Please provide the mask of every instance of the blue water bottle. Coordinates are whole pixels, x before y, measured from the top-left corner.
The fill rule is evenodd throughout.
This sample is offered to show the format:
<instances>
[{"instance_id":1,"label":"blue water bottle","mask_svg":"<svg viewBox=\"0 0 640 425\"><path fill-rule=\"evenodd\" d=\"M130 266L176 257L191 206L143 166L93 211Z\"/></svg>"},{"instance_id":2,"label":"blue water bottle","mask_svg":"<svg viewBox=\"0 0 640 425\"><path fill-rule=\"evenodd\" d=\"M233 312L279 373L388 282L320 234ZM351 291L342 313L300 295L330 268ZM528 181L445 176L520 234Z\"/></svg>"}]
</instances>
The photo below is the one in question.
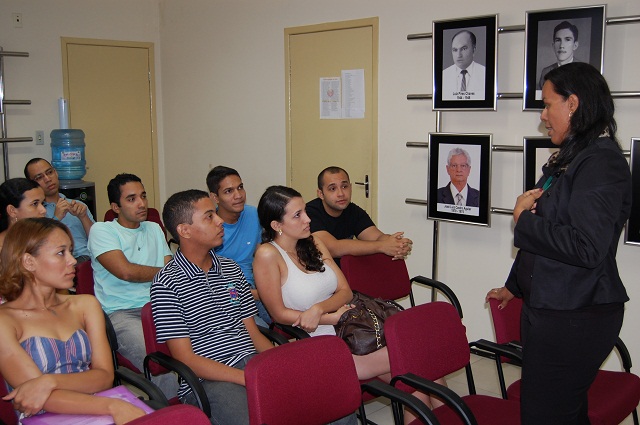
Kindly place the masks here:
<instances>
[{"instance_id":1,"label":"blue water bottle","mask_svg":"<svg viewBox=\"0 0 640 425\"><path fill-rule=\"evenodd\" d=\"M84 140L85 134L81 129L55 129L50 132L52 155L52 165L57 170L60 180L81 180L86 173L85 146Z\"/></svg>"}]
</instances>

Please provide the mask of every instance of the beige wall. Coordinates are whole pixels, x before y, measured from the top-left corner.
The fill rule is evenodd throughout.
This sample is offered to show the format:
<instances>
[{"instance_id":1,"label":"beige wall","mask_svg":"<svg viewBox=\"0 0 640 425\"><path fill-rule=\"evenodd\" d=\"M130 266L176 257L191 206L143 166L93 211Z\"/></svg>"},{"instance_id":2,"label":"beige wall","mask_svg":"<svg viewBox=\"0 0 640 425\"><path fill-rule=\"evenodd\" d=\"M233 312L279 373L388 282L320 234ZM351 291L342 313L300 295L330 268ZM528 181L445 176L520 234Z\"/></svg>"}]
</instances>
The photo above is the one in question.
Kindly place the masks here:
<instances>
[{"instance_id":1,"label":"beige wall","mask_svg":"<svg viewBox=\"0 0 640 425\"><path fill-rule=\"evenodd\" d=\"M165 160L164 175L160 174L163 199L178 190L194 187L204 188L204 178L210 166L224 164L237 168L243 177L251 203L255 204L266 185L285 183L284 27L376 16L380 18L379 110L379 227L386 231L404 230L414 241L414 250L408 262L411 274L431 275L432 236L433 222L427 221L425 207L405 205L404 198L426 198L427 149L406 149L405 141L426 141L428 132L435 130L435 116L428 101L406 101L407 93L431 93L431 40L407 42L408 33L431 32L431 20L500 13L499 26L522 25L530 3L499 0L465 2L464 13L452 2L363 0L292 0L268 1L226 0L68 1L0 0L0 44L8 50L30 50L31 59L13 59L5 77L12 97L32 97L33 108L22 107L9 123L12 136L44 129L47 133L57 125L56 99L62 94L59 36L141 40L156 42L159 141ZM441 223L439 279L452 286L461 299L470 340L491 335L491 325L483 299L487 289L503 284L514 256L512 222L509 216L492 215L492 228ZM541 136L537 112L522 112L520 100L498 100L498 112L444 112L442 131L494 133L494 145L521 145L523 136ZM640 24L608 27L605 48L605 74L613 90L640 90L633 77L640 64L636 51L640 41ZM618 257L620 269L630 295L622 336L627 340L635 363L640 365L640 341L635 336L635 325L640 322L639 247L620 245ZM522 187L522 156L518 153L493 153L492 206L511 208ZM522 92L524 32L499 35L499 92ZM631 136L640 137L640 100L617 100L620 141L627 150ZM640 15L640 3L626 0L608 1L608 17ZM50 156L48 149L29 145L11 150L12 170L33 155ZM9 21L11 12L23 12L25 24L23 29L13 29ZM539 0L535 9L557 8L556 0ZM566 6L589 4L581 0L566 0ZM427 295L421 290L418 298L425 300Z\"/></svg>"}]
</instances>

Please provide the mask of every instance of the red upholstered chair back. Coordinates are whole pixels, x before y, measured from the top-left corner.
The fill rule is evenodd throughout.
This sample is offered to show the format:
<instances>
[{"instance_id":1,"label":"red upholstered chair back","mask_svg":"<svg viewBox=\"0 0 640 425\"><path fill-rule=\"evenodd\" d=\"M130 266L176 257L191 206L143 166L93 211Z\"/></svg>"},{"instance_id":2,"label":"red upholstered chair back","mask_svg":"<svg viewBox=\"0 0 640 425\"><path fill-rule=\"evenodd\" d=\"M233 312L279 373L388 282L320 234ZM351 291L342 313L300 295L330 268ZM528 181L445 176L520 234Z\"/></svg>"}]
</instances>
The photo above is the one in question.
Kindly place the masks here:
<instances>
[{"instance_id":1,"label":"red upholstered chair back","mask_svg":"<svg viewBox=\"0 0 640 425\"><path fill-rule=\"evenodd\" d=\"M18 419L13 408L13 404L10 402L0 401L0 422L9 425L18 425ZM5 397L8 393L6 383L0 373L0 397Z\"/></svg>"},{"instance_id":2,"label":"red upholstered chair back","mask_svg":"<svg viewBox=\"0 0 640 425\"><path fill-rule=\"evenodd\" d=\"M169 349L165 343L158 343L156 339L156 329L152 314L151 303L147 303L142 307L141 317L145 342L146 353L161 352L169 356L171 356ZM166 373L170 371L154 362L149 362L149 369L153 376Z\"/></svg>"},{"instance_id":3,"label":"red upholstered chair back","mask_svg":"<svg viewBox=\"0 0 640 425\"><path fill-rule=\"evenodd\" d=\"M167 234L166 230L162 222L160 214L158 210L154 208L148 208L147 213L147 221L151 221L157 223L161 228L166 238ZM111 209L110 209L105 212L104 222L111 221L119 216Z\"/></svg>"},{"instance_id":4,"label":"red upholstered chair back","mask_svg":"<svg viewBox=\"0 0 640 425\"><path fill-rule=\"evenodd\" d=\"M76 294L84 294L95 295L94 290L94 282L93 271L91 261L85 261L81 263L76 265Z\"/></svg>"},{"instance_id":5,"label":"red upholstered chair back","mask_svg":"<svg viewBox=\"0 0 640 425\"><path fill-rule=\"evenodd\" d=\"M392 258L384 254L371 254L373 255L359 256L345 255L340 260L340 266L352 290L357 291L375 297L391 300L403 298L411 294L411 283L406 264L404 260L392 260Z\"/></svg>"},{"instance_id":6,"label":"red upholstered chair back","mask_svg":"<svg viewBox=\"0 0 640 425\"><path fill-rule=\"evenodd\" d=\"M336 336L319 336L301 340L275 347L252 358L245 368L245 377L249 409L250 425L287 425L294 424L319 425L334 421L355 412L361 404L361 393L358 379L351 353L344 342Z\"/></svg>"},{"instance_id":7,"label":"red upholstered chair back","mask_svg":"<svg viewBox=\"0 0 640 425\"><path fill-rule=\"evenodd\" d=\"M470 360L470 351L466 334L466 330L454 306L445 302L433 302L413 307L400 312L388 318L384 325L384 329L388 350L392 376L412 373L430 380L435 380L443 377L466 366ZM404 391L408 388L398 384Z\"/></svg>"},{"instance_id":8,"label":"red upholstered chair back","mask_svg":"<svg viewBox=\"0 0 640 425\"><path fill-rule=\"evenodd\" d=\"M152 413L127 423L127 425L173 425L178 424L201 425L210 425L209 418L199 409L191 405L179 404L180 405L171 406L160 409Z\"/></svg>"},{"instance_id":9,"label":"red upholstered chair back","mask_svg":"<svg viewBox=\"0 0 640 425\"><path fill-rule=\"evenodd\" d=\"M520 341L520 319L522 307L522 299L518 298L513 298L504 309L500 310L498 308L500 302L495 299L490 299L489 302L492 319L497 343L504 344L514 341Z\"/></svg>"}]
</instances>

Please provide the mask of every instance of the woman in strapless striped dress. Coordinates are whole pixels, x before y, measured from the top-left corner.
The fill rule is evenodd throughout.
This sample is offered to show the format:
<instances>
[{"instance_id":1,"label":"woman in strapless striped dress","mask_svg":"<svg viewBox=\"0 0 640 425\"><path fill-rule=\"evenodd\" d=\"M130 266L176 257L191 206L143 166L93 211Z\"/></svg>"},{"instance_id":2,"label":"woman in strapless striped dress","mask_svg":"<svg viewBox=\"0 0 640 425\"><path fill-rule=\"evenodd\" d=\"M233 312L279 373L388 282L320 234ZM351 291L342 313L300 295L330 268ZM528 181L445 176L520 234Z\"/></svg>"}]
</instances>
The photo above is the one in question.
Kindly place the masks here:
<instances>
[{"instance_id":1,"label":"woman in strapless striped dress","mask_svg":"<svg viewBox=\"0 0 640 425\"><path fill-rule=\"evenodd\" d=\"M93 396L93 394L111 387L113 380L113 366L105 329L104 317L98 301L90 295L61 295L56 290L72 288L76 261L72 254L72 237L65 225L56 220L45 218L29 218L19 221L8 230L0 256L0 295L8 301L0 306L0 371L11 391L3 400L12 401L15 409L24 417L37 414L44 410L57 413L112 415L117 425L144 415L142 410L122 400Z\"/></svg>"}]
</instances>

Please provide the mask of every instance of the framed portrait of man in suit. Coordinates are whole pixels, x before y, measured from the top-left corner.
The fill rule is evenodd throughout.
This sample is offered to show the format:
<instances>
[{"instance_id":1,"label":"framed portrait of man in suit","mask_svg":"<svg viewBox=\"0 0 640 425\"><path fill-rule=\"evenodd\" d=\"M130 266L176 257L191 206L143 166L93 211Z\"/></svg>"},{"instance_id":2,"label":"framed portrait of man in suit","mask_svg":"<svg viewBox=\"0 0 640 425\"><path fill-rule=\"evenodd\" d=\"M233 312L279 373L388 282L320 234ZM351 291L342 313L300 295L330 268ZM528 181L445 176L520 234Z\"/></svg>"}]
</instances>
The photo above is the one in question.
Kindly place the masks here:
<instances>
[{"instance_id":1,"label":"framed portrait of man in suit","mask_svg":"<svg viewBox=\"0 0 640 425\"><path fill-rule=\"evenodd\" d=\"M526 12L525 29L525 58L523 100L523 110L536 110L543 109L542 90L546 74L557 67L573 62L588 62L602 72L604 53L604 39L606 20L606 5L601 5L583 7Z\"/></svg>"},{"instance_id":2,"label":"framed portrait of man in suit","mask_svg":"<svg viewBox=\"0 0 640 425\"><path fill-rule=\"evenodd\" d=\"M433 110L496 110L497 82L497 36L498 14L487 16L433 22L433 97Z\"/></svg>"},{"instance_id":3,"label":"framed portrait of man in suit","mask_svg":"<svg viewBox=\"0 0 640 425\"><path fill-rule=\"evenodd\" d=\"M549 137L525 137L523 140L523 192L532 189L538 181L543 175L542 168L547 162L551 155L558 151L559 147L553 144Z\"/></svg>"},{"instance_id":4,"label":"framed portrait of man in suit","mask_svg":"<svg viewBox=\"0 0 640 425\"><path fill-rule=\"evenodd\" d=\"M490 226L490 181L492 134L473 134L429 133L429 164L428 201L428 219L440 220L479 225Z\"/></svg>"},{"instance_id":5,"label":"framed portrait of man in suit","mask_svg":"<svg viewBox=\"0 0 640 425\"><path fill-rule=\"evenodd\" d=\"M640 245L640 138L632 138L630 152L630 164L632 180L632 203L631 214L625 229L625 244Z\"/></svg>"}]
</instances>

